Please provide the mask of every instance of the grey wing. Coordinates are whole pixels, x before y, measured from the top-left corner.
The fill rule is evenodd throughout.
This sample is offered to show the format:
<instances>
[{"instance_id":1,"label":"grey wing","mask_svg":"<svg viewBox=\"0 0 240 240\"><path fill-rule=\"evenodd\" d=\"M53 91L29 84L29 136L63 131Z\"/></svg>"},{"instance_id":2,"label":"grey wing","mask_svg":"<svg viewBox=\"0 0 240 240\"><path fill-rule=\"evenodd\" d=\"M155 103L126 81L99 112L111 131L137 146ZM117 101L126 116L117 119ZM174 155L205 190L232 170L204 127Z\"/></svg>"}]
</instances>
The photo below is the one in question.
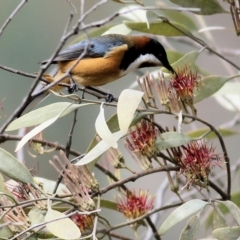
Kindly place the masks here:
<instances>
[{"instance_id":1,"label":"grey wing","mask_svg":"<svg viewBox=\"0 0 240 240\"><path fill-rule=\"evenodd\" d=\"M76 59L82 54L84 53L85 54L81 57L84 58L94 58L103 57L111 48L125 44L124 40L117 37L117 35L106 35L87 40L85 40L70 46L60 52L56 57L53 62L54 63L60 62L63 61L68 61ZM43 64L47 62L48 61L42 61Z\"/></svg>"}]
</instances>

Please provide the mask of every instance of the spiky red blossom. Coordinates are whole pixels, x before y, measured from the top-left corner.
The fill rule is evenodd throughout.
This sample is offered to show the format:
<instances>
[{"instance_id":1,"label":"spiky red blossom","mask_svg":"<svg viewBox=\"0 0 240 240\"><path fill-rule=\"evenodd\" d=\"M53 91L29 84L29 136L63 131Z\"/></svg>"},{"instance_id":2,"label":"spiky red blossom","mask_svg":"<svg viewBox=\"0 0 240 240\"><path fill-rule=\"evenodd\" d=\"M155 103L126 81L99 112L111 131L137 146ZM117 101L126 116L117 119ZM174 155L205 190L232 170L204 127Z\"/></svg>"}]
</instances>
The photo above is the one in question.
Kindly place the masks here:
<instances>
[{"instance_id":1,"label":"spiky red blossom","mask_svg":"<svg viewBox=\"0 0 240 240\"><path fill-rule=\"evenodd\" d=\"M190 143L185 147L183 147L183 155L179 157L178 162L181 168L181 171L188 181L187 186L189 186L194 182L199 180L203 181L203 182L205 186L207 185L208 177L213 167L217 165L220 166L221 162L222 163L221 159L219 155L215 153L215 148L211 145L209 148L206 143L207 142L201 141L195 141Z\"/></svg>"},{"instance_id":2,"label":"spiky red blossom","mask_svg":"<svg viewBox=\"0 0 240 240\"><path fill-rule=\"evenodd\" d=\"M156 139L159 132L157 128L155 127L153 123L145 120L141 120L136 126L136 130L130 130L129 136L130 137L126 138L127 144L127 146L131 152L139 152L144 155L151 157L155 152L156 151L154 143Z\"/></svg>"},{"instance_id":3,"label":"spiky red blossom","mask_svg":"<svg viewBox=\"0 0 240 240\"><path fill-rule=\"evenodd\" d=\"M187 64L185 67L181 69L177 69L177 77L175 74L174 77L170 82L170 87L175 89L175 90L177 94L178 98L184 102L190 103L192 100L194 96L194 89L196 89L198 85L198 82L199 76L197 72L197 70L194 74Z\"/></svg>"},{"instance_id":4,"label":"spiky red blossom","mask_svg":"<svg viewBox=\"0 0 240 240\"><path fill-rule=\"evenodd\" d=\"M71 218L73 222L77 225L82 233L87 232L85 231L90 230L90 232L93 228L94 218L94 216L90 215L76 214L71 217Z\"/></svg>"},{"instance_id":5,"label":"spiky red blossom","mask_svg":"<svg viewBox=\"0 0 240 240\"><path fill-rule=\"evenodd\" d=\"M159 133L159 131L152 122L150 122L146 120L141 120L135 127L129 130L129 137L126 138L126 146L132 156L140 166L142 169L146 170L152 167L151 158L156 152L155 143L155 141Z\"/></svg>"},{"instance_id":6,"label":"spiky red blossom","mask_svg":"<svg viewBox=\"0 0 240 240\"><path fill-rule=\"evenodd\" d=\"M153 208L153 205L154 197L150 195L148 191L142 190L139 191L139 196L137 196L136 192L137 191L133 190L132 191L128 191L126 196L122 198L117 198L117 209L125 215L125 217L129 219L129 220L138 218L139 217L143 215Z\"/></svg>"}]
</instances>

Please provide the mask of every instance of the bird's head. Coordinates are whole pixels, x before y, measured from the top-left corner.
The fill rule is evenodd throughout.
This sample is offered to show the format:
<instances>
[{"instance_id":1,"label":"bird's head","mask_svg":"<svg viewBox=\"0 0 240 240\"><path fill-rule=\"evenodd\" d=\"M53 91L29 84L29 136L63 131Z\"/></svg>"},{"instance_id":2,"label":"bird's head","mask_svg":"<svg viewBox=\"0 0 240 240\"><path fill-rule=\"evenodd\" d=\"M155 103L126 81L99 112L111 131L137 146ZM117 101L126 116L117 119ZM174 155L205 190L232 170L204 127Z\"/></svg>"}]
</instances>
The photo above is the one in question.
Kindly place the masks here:
<instances>
[{"instance_id":1,"label":"bird's head","mask_svg":"<svg viewBox=\"0 0 240 240\"><path fill-rule=\"evenodd\" d=\"M128 50L125 54L121 64L123 65L121 67L126 69L131 67L133 71L134 66L136 68L151 67L158 66L162 66L169 70L172 73L177 75L177 74L170 64L168 60L166 52L164 48L161 43L154 39L146 36L128 36L128 41L132 43Z\"/></svg>"}]
</instances>

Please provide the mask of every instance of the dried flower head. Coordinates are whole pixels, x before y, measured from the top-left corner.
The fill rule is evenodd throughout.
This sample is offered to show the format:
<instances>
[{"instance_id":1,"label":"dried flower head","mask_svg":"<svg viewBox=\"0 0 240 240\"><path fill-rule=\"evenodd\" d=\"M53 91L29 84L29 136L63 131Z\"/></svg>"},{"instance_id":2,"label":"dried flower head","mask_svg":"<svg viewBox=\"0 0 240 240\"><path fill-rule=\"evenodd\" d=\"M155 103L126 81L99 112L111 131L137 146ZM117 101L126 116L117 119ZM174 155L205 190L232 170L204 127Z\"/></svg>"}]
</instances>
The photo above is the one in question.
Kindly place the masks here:
<instances>
[{"instance_id":1,"label":"dried flower head","mask_svg":"<svg viewBox=\"0 0 240 240\"><path fill-rule=\"evenodd\" d=\"M127 219L130 220L135 219L143 215L149 211L153 208L153 204L154 198L152 195L150 195L148 191L144 190L140 190L138 197L135 190L131 190L133 191L128 191L126 196L121 198L122 197L117 197L117 209L124 214Z\"/></svg>"},{"instance_id":2,"label":"dried flower head","mask_svg":"<svg viewBox=\"0 0 240 240\"><path fill-rule=\"evenodd\" d=\"M8 206L13 204L11 199L6 196L2 195L0 198L0 205L2 206L0 209L1 218L3 223L10 228L10 230L14 233L19 233L26 230L30 227L30 223L29 219L21 205L10 208L12 209L6 208L4 208L4 206Z\"/></svg>"},{"instance_id":3,"label":"dried flower head","mask_svg":"<svg viewBox=\"0 0 240 240\"><path fill-rule=\"evenodd\" d=\"M134 130L131 129L129 135L130 136L126 138L126 146L130 151L130 153L135 157L133 158L139 160L140 164L143 169L147 169L151 167L151 163L149 159L155 154L157 150L155 147L155 141L159 133L159 130L155 127L153 123L145 120L142 120L136 125Z\"/></svg>"},{"instance_id":4,"label":"dried flower head","mask_svg":"<svg viewBox=\"0 0 240 240\"><path fill-rule=\"evenodd\" d=\"M63 159L66 165L63 164L59 158L60 157L54 156L54 160L56 164L56 166L51 160L50 163L62 176L64 182L69 191L70 191L75 202L79 205L80 209L85 210L92 210L95 208L95 204L92 198L90 197L89 193L91 190L98 190L99 186L98 182L97 181L92 174L86 165L82 166L76 166L70 163L69 159L68 159L63 151L60 151L61 156Z\"/></svg>"},{"instance_id":5,"label":"dried flower head","mask_svg":"<svg viewBox=\"0 0 240 240\"><path fill-rule=\"evenodd\" d=\"M185 185L189 188L192 184L193 183L198 183L203 182L202 187L206 187L208 183L208 177L212 170L214 166L218 165L219 167L222 163L222 161L219 155L215 153L215 148L211 145L209 148L206 143L207 142L201 141L195 141L190 143L185 147L183 147L183 154L181 155L179 154L174 156L176 157L181 169L180 172L185 176L187 180L187 185Z\"/></svg>"}]
</instances>

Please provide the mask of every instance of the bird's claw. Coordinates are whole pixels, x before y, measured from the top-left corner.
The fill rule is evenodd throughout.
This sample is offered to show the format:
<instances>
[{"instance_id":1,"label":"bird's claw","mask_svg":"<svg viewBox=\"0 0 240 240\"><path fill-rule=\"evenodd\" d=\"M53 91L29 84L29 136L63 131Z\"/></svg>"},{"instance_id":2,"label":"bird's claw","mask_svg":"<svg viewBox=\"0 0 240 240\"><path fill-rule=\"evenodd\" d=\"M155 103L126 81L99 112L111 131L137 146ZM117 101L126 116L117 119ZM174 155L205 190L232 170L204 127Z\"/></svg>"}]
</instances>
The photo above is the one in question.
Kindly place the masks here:
<instances>
[{"instance_id":1,"label":"bird's claw","mask_svg":"<svg viewBox=\"0 0 240 240\"><path fill-rule=\"evenodd\" d=\"M109 103L113 102L114 100L114 96L111 94L107 94L105 97L105 101Z\"/></svg>"},{"instance_id":2,"label":"bird's claw","mask_svg":"<svg viewBox=\"0 0 240 240\"><path fill-rule=\"evenodd\" d=\"M78 85L73 81L72 83L71 81L71 86L67 88L69 94L73 94L71 93L79 91L78 90Z\"/></svg>"}]
</instances>

